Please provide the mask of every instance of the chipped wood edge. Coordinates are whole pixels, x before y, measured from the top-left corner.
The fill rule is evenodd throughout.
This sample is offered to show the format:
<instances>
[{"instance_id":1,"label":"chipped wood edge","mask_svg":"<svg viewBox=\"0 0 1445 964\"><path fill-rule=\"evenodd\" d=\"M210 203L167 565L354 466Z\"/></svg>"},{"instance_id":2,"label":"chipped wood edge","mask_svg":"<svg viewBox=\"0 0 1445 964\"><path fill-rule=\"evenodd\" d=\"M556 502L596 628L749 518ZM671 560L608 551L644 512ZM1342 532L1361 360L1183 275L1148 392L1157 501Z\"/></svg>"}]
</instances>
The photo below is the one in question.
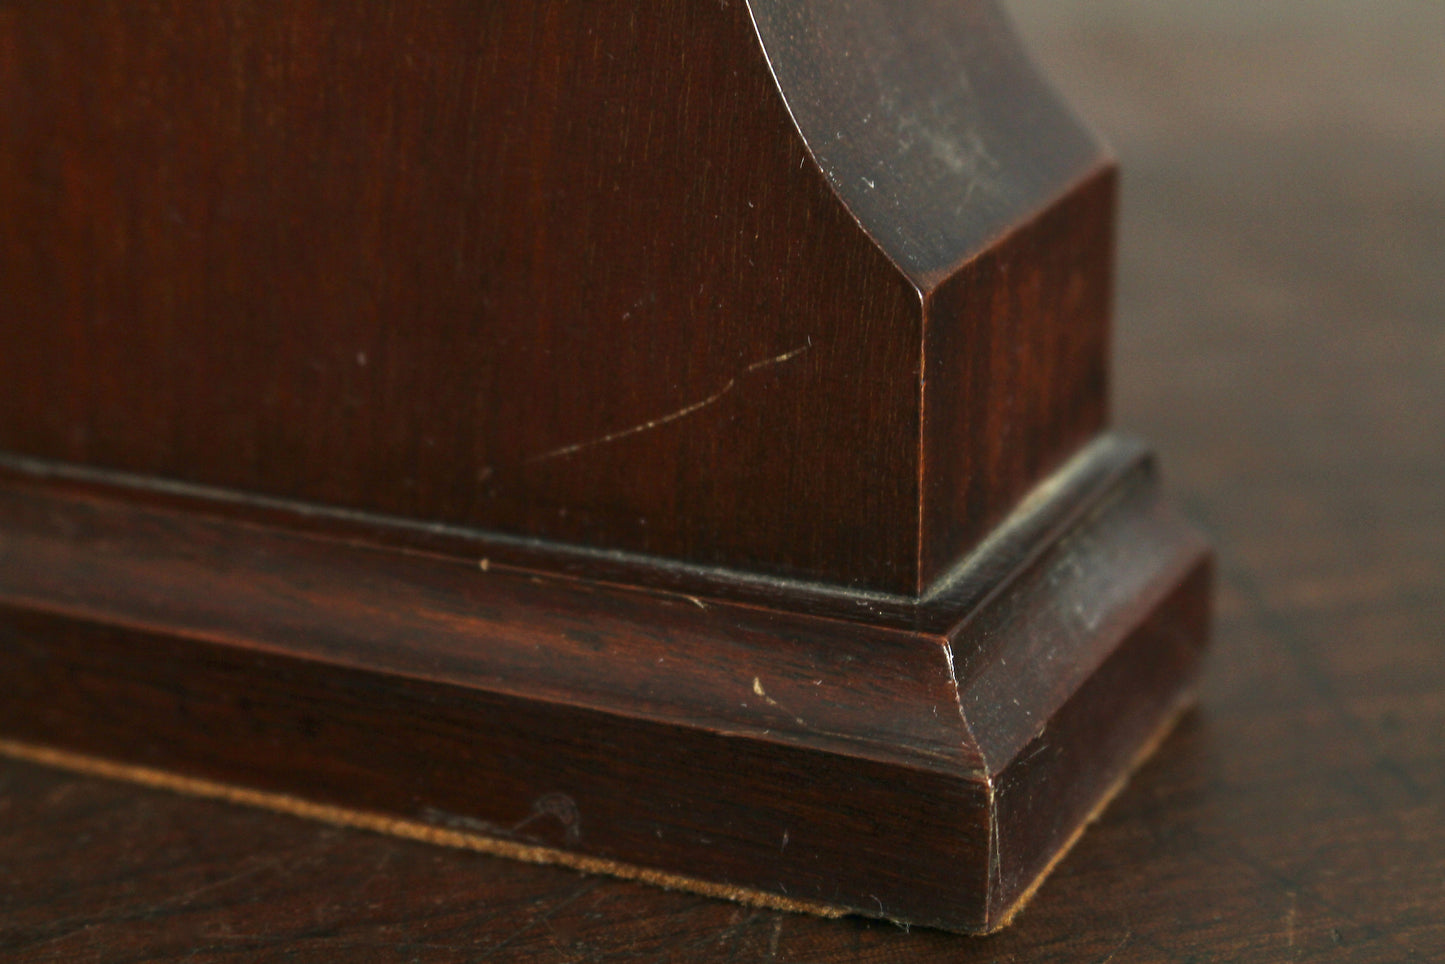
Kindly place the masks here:
<instances>
[{"instance_id":1,"label":"chipped wood edge","mask_svg":"<svg viewBox=\"0 0 1445 964\"><path fill-rule=\"evenodd\" d=\"M0 738L0 756L76 773L286 814L304 819L540 865L555 865L588 874L606 876L782 912L837 918L856 913L850 908L780 896L751 888L723 884L545 846L524 844L479 833L435 826L416 820L315 802L292 795L262 791L30 743Z\"/></svg>"}]
</instances>

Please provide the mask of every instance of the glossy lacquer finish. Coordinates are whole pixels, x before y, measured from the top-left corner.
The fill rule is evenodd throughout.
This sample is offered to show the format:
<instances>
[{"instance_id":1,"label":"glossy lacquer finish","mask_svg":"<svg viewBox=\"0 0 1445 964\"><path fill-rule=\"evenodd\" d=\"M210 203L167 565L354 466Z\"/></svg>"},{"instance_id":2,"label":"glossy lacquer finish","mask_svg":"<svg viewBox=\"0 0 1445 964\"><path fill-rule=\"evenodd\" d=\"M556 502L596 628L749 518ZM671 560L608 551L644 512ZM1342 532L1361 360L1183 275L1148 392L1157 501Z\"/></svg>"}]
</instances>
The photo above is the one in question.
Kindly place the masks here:
<instances>
[{"instance_id":1,"label":"glossy lacquer finish","mask_svg":"<svg viewBox=\"0 0 1445 964\"><path fill-rule=\"evenodd\" d=\"M757 962L824 964L1394 964L1445 960L1445 498L1445 381L1442 377L1441 305L1445 305L1445 58L1445 5L1396 0L1365 4L1202 4L1194 0L1013 0L1060 85L1117 148L1125 170L1115 385L1117 419L1158 443L1170 489L1220 550L1216 631L1194 711L1086 833L1011 927L985 939L862 919L826 920L490 857L12 761L0 761L0 955L10 964L91 961L377 961L635 964ZM539 817L520 832L561 839L561 824Z\"/></svg>"},{"instance_id":2,"label":"glossy lacquer finish","mask_svg":"<svg viewBox=\"0 0 1445 964\"><path fill-rule=\"evenodd\" d=\"M1115 188L1113 165L1034 73L992 2L819 2L247 2L0 3L0 381L0 678L0 753L371 829L822 915L859 914L974 933L1000 929L1191 700L1208 629L1209 552L1164 501L1148 450L1105 429L1105 371Z\"/></svg>"},{"instance_id":3,"label":"glossy lacquer finish","mask_svg":"<svg viewBox=\"0 0 1445 964\"><path fill-rule=\"evenodd\" d=\"M764 603L600 583L506 565L420 557L117 502L12 479L0 504L0 671L12 686L0 716L6 752L31 757L43 745L277 795L261 805L308 814L298 799L345 809L326 818L429 839L429 830L467 831L531 850L499 852L695 889L773 906L870 915L973 932L1001 927L1089 817L1185 705L1198 668L1207 615L1209 569L1203 546L1160 502L1150 466L1133 446L1108 440L1071 468L1062 490L979 556L937 596L908 612L871 608L865 600Z\"/></svg>"},{"instance_id":4,"label":"glossy lacquer finish","mask_svg":"<svg viewBox=\"0 0 1445 964\"><path fill-rule=\"evenodd\" d=\"M11 389L0 414L0 447L14 453L311 504L909 594L927 586L1102 423L1112 183L1099 150L1040 83L992 4L898 0L838 3L380 2L54 4L6 0L0 21L0 380Z\"/></svg>"}]
</instances>

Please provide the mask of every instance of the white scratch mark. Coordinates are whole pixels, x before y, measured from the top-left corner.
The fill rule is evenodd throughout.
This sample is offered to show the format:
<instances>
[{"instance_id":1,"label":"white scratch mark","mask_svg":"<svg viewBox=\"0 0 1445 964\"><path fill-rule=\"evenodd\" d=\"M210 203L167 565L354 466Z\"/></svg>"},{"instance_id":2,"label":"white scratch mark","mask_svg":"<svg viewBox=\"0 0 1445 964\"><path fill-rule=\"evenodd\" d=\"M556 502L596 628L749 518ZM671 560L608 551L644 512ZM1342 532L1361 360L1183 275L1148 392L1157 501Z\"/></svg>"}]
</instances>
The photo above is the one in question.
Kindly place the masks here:
<instances>
[{"instance_id":1,"label":"white scratch mark","mask_svg":"<svg viewBox=\"0 0 1445 964\"><path fill-rule=\"evenodd\" d=\"M1024 756L1017 761L1017 764L1024 764L1036 758L1050 749L1050 745L1040 740L1035 747Z\"/></svg>"},{"instance_id":2,"label":"white scratch mark","mask_svg":"<svg viewBox=\"0 0 1445 964\"><path fill-rule=\"evenodd\" d=\"M536 843L541 841L536 837L523 831L541 818L550 818L562 827L567 844L579 843L582 837L580 813L576 802L566 794L553 792L543 794L534 801L527 816L511 826L507 827L477 818L455 814L429 807L422 810L419 815L425 822L450 828L503 839L519 839Z\"/></svg>"},{"instance_id":3,"label":"white scratch mark","mask_svg":"<svg viewBox=\"0 0 1445 964\"><path fill-rule=\"evenodd\" d=\"M771 706L788 715L797 723L801 726L808 727L807 722L800 717L792 714L765 692L759 677L755 676L753 682L753 692Z\"/></svg>"},{"instance_id":4,"label":"white scratch mark","mask_svg":"<svg viewBox=\"0 0 1445 964\"><path fill-rule=\"evenodd\" d=\"M688 600L700 609L706 611L709 607L701 600L694 596L685 596Z\"/></svg>"},{"instance_id":5,"label":"white scratch mark","mask_svg":"<svg viewBox=\"0 0 1445 964\"><path fill-rule=\"evenodd\" d=\"M1295 943L1295 931L1297 907L1297 894L1294 892L1289 892L1289 904L1285 919L1287 946L1294 949Z\"/></svg>"},{"instance_id":6,"label":"white scratch mark","mask_svg":"<svg viewBox=\"0 0 1445 964\"><path fill-rule=\"evenodd\" d=\"M994 782L985 776L988 799L989 833L988 884L990 888L1001 882L1001 837L996 806L997 792Z\"/></svg>"},{"instance_id":7,"label":"white scratch mark","mask_svg":"<svg viewBox=\"0 0 1445 964\"><path fill-rule=\"evenodd\" d=\"M589 440L560 447L526 459L521 464L528 465L570 456L578 452L613 442L660 427L693 414L718 402L737 386L739 376L728 380L721 389L706 398L654 419ZM746 375L790 360L812 348L810 338L806 344L783 354L748 365L741 374Z\"/></svg>"},{"instance_id":8,"label":"white scratch mark","mask_svg":"<svg viewBox=\"0 0 1445 964\"><path fill-rule=\"evenodd\" d=\"M1133 934L1131 929L1128 929L1120 942L1109 954L1100 964L1110 964L1120 952L1126 948L1132 941Z\"/></svg>"},{"instance_id":9,"label":"white scratch mark","mask_svg":"<svg viewBox=\"0 0 1445 964\"><path fill-rule=\"evenodd\" d=\"M690 415L719 401L735 387L737 379L730 379L721 390L706 398L668 414L652 420L590 440L561 447L526 459L522 464L531 464L568 456L587 449L613 442L637 434L654 429Z\"/></svg>"},{"instance_id":10,"label":"white scratch mark","mask_svg":"<svg viewBox=\"0 0 1445 964\"><path fill-rule=\"evenodd\" d=\"M759 370L786 362L808 351L812 347L810 335L805 344L794 349L774 357L750 364L744 370L745 375Z\"/></svg>"}]
</instances>

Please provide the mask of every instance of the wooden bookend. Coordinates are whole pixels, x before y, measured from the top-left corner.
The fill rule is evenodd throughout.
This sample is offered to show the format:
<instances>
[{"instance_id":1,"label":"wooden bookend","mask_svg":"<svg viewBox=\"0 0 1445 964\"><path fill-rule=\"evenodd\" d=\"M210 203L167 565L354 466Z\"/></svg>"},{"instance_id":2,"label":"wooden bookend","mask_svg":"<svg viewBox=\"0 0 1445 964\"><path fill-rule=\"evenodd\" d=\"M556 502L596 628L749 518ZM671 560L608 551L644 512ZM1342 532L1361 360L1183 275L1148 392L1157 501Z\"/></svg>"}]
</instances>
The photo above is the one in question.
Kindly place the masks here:
<instances>
[{"instance_id":1,"label":"wooden bookend","mask_svg":"<svg viewBox=\"0 0 1445 964\"><path fill-rule=\"evenodd\" d=\"M0 670L4 751L385 830L783 906L983 932L1002 926L1190 697L1207 632L1208 550L1163 504L1146 450L1104 429L1115 174L1110 160L1035 74L992 0L763 0L642 4L629 0L75 3L9 5L0 15Z\"/></svg>"}]
</instances>

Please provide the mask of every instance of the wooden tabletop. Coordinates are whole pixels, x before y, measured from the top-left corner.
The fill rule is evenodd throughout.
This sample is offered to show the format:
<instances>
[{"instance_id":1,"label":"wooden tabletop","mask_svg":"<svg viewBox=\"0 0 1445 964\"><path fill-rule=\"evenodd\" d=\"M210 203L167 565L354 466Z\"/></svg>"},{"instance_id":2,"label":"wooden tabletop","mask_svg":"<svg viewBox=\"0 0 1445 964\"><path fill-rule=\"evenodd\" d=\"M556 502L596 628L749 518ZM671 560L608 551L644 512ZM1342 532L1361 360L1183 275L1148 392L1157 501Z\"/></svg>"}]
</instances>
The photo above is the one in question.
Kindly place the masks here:
<instances>
[{"instance_id":1,"label":"wooden tabletop","mask_svg":"<svg viewBox=\"0 0 1445 964\"><path fill-rule=\"evenodd\" d=\"M0 762L0 959L19 961L239 960L834 961L1421 961L1445 959L1445 260L1445 6L1425 0L1318 0L1305 4L1026 0L1013 4L1044 63L1122 156L1126 194L1116 351L1116 421L1157 443L1176 499L1217 544L1221 561L1216 641L1200 709L1187 718L1055 873L1011 930L976 940L861 921L810 919L427 846L20 764Z\"/></svg>"}]
</instances>

